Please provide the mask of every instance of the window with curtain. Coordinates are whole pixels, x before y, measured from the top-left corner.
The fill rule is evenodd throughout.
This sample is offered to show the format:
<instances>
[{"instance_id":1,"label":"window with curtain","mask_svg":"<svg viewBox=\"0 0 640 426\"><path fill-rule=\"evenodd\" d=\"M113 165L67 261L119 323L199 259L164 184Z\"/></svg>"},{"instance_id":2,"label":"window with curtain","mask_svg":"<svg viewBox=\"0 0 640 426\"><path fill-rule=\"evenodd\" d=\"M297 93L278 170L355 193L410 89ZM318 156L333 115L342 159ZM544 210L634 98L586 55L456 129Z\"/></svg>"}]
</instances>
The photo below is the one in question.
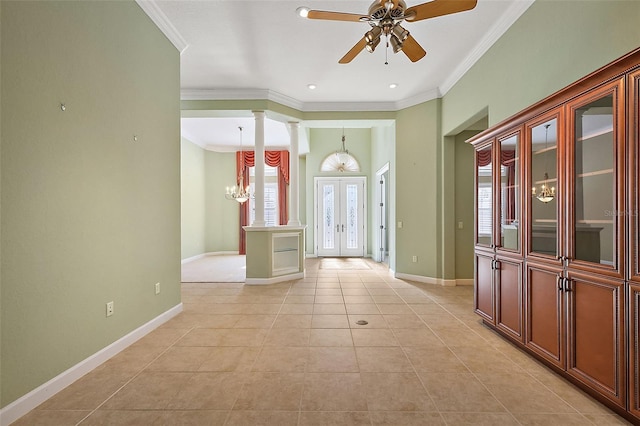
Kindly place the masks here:
<instances>
[{"instance_id":1,"label":"window with curtain","mask_svg":"<svg viewBox=\"0 0 640 426\"><path fill-rule=\"evenodd\" d=\"M278 180L278 168L265 165L264 199L264 219L266 223L266 226L274 226L279 225ZM249 200L249 207L250 219L249 223L253 223L255 219L255 198L251 197ZM255 194L255 167L250 167L250 190L251 194Z\"/></svg>"},{"instance_id":2,"label":"window with curtain","mask_svg":"<svg viewBox=\"0 0 640 426\"><path fill-rule=\"evenodd\" d=\"M491 181L484 181L479 178L486 177L490 177L492 172L492 164L478 167L478 175L479 179L478 186L478 204L477 209L478 219L478 235L484 235L482 236L490 235L492 231L492 188Z\"/></svg>"}]
</instances>

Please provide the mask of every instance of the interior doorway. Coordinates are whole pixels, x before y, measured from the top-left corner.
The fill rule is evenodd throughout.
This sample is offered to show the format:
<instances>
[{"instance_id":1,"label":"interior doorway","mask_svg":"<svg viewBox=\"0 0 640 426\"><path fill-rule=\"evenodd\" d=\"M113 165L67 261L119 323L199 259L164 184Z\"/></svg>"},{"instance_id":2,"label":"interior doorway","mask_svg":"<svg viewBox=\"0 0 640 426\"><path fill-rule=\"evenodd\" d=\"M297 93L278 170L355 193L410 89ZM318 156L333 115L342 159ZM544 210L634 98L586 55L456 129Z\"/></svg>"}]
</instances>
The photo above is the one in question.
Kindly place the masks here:
<instances>
[{"instance_id":1,"label":"interior doorway","mask_svg":"<svg viewBox=\"0 0 640 426\"><path fill-rule=\"evenodd\" d=\"M323 178L317 177L315 181L315 219L316 229L314 234L316 254L322 257L361 257L365 256L366 238L366 177L339 177Z\"/></svg>"},{"instance_id":2,"label":"interior doorway","mask_svg":"<svg viewBox=\"0 0 640 426\"><path fill-rule=\"evenodd\" d=\"M387 163L376 172L376 187L374 192L375 196L374 233L374 240L373 257L375 261L388 264L389 254L389 236L388 221L390 216L389 207L389 163Z\"/></svg>"}]
</instances>

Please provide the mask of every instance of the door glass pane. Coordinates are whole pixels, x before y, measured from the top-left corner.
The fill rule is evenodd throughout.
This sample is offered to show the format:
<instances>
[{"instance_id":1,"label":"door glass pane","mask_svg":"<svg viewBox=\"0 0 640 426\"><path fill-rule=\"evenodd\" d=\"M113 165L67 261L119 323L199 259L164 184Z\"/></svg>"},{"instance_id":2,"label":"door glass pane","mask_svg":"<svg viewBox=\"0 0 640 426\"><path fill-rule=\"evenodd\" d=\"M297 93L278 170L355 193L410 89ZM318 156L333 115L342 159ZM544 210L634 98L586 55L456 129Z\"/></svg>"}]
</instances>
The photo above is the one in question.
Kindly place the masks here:
<instances>
[{"instance_id":1,"label":"door glass pane","mask_svg":"<svg viewBox=\"0 0 640 426\"><path fill-rule=\"evenodd\" d=\"M492 245L493 218L492 214L493 210L492 165L492 148L489 146L476 151L476 160L477 168L476 172L477 192L476 196L477 202L477 244L488 245Z\"/></svg>"},{"instance_id":2,"label":"door glass pane","mask_svg":"<svg viewBox=\"0 0 640 426\"><path fill-rule=\"evenodd\" d=\"M520 168L519 151L519 135L515 135L499 141L500 145L500 219L501 247L516 250L519 248L520 235L520 228L518 219L520 212L520 191L519 172Z\"/></svg>"},{"instance_id":3,"label":"door glass pane","mask_svg":"<svg viewBox=\"0 0 640 426\"><path fill-rule=\"evenodd\" d=\"M532 183L531 194L531 251L556 256L558 244L558 221L557 196L557 118L531 128L531 179Z\"/></svg>"},{"instance_id":4,"label":"door glass pane","mask_svg":"<svg viewBox=\"0 0 640 426\"><path fill-rule=\"evenodd\" d=\"M334 231L335 223L334 217L335 213L335 196L334 185L323 185L323 249L331 249L335 248L335 235Z\"/></svg>"},{"instance_id":5,"label":"door glass pane","mask_svg":"<svg viewBox=\"0 0 640 426\"><path fill-rule=\"evenodd\" d=\"M346 187L346 204L347 208L346 213L346 240L347 248L350 249L358 248L358 213L357 209L358 201L358 186L354 184L348 184Z\"/></svg>"},{"instance_id":6,"label":"door glass pane","mask_svg":"<svg viewBox=\"0 0 640 426\"><path fill-rule=\"evenodd\" d=\"M613 171L614 150L613 127L613 95L609 95L575 110L575 172L574 176L575 188L575 242L574 253L576 259L609 265L613 265L615 242L613 218L616 214L616 190Z\"/></svg>"}]
</instances>

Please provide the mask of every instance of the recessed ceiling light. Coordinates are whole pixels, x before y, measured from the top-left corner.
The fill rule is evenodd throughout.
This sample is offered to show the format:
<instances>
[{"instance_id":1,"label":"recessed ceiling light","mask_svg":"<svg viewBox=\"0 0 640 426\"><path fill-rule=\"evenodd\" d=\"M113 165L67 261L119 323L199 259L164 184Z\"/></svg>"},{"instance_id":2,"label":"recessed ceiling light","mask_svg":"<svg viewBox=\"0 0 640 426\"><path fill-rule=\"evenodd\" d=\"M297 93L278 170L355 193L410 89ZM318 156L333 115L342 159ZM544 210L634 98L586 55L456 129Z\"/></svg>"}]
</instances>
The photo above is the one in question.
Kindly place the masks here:
<instances>
[{"instance_id":1,"label":"recessed ceiling light","mask_svg":"<svg viewBox=\"0 0 640 426\"><path fill-rule=\"evenodd\" d=\"M307 17L309 12L309 8L307 7L298 7L296 10L297 14L302 17L305 18Z\"/></svg>"},{"instance_id":2,"label":"recessed ceiling light","mask_svg":"<svg viewBox=\"0 0 640 426\"><path fill-rule=\"evenodd\" d=\"M317 89L315 88L318 87L314 84L308 84L307 87L311 90Z\"/></svg>"},{"instance_id":3,"label":"recessed ceiling light","mask_svg":"<svg viewBox=\"0 0 640 426\"><path fill-rule=\"evenodd\" d=\"M396 83L391 83L389 86L389 88L394 89L398 86Z\"/></svg>"}]
</instances>

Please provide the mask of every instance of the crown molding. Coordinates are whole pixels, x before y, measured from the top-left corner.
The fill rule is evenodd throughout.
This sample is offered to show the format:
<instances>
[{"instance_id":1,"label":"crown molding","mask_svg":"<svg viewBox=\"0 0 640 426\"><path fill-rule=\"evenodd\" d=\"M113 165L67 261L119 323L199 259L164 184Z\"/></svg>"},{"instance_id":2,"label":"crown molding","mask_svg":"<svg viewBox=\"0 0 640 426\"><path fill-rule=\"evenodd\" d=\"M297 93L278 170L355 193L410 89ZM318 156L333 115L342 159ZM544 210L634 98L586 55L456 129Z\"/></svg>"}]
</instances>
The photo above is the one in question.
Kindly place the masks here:
<instances>
[{"instance_id":1,"label":"crown molding","mask_svg":"<svg viewBox=\"0 0 640 426\"><path fill-rule=\"evenodd\" d=\"M396 102L397 105L396 110L399 110L414 106L431 100L439 98L442 96L440 90L436 88L429 91L414 95L408 98Z\"/></svg>"},{"instance_id":2,"label":"crown molding","mask_svg":"<svg viewBox=\"0 0 640 426\"><path fill-rule=\"evenodd\" d=\"M266 89L185 89L181 91L181 100L269 100L297 110L303 112L348 111L393 111L397 109L396 102L314 102L306 103L274 91Z\"/></svg>"},{"instance_id":3,"label":"crown molding","mask_svg":"<svg viewBox=\"0 0 640 426\"><path fill-rule=\"evenodd\" d=\"M149 17L177 49L180 53L182 55L189 45L187 42L173 25L157 4L155 0L135 0L140 7Z\"/></svg>"},{"instance_id":4,"label":"crown molding","mask_svg":"<svg viewBox=\"0 0 640 426\"><path fill-rule=\"evenodd\" d=\"M460 63L443 83L440 87L440 91L443 97L491 47L519 18L536 0L519 0L512 3L500 20L496 22L465 59Z\"/></svg>"},{"instance_id":5,"label":"crown molding","mask_svg":"<svg viewBox=\"0 0 640 426\"><path fill-rule=\"evenodd\" d=\"M181 100L269 100L302 112L339 112L362 111L396 111L410 107L435 99L443 97L472 67L489 49L519 18L536 0L518 0L513 2L501 19L493 25L487 33L474 48L439 87L395 102L303 102L277 92L266 89L185 89L181 91ZM135 0L139 3L154 3L154 0Z\"/></svg>"}]
</instances>

